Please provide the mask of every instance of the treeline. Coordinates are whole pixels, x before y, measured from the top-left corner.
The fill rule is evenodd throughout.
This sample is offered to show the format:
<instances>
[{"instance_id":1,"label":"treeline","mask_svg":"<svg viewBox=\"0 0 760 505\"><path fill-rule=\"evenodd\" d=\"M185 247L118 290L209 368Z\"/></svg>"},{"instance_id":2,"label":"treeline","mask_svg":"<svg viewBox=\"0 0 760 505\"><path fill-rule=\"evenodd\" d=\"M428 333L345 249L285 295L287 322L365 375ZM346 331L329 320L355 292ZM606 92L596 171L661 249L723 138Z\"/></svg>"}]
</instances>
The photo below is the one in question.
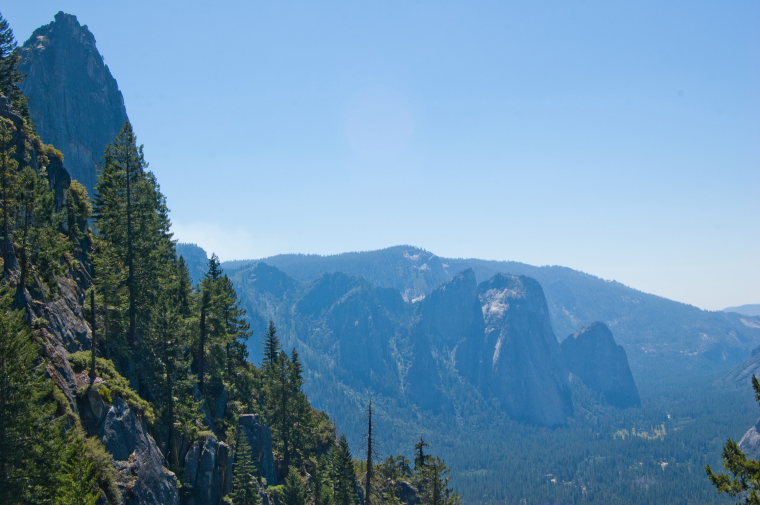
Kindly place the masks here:
<instances>
[{"instance_id":1,"label":"treeline","mask_svg":"<svg viewBox=\"0 0 760 505\"><path fill-rule=\"evenodd\" d=\"M0 252L3 261L2 296L0 303L0 504L86 504L122 502L112 461L97 438L89 438L62 391L50 380L47 346L51 345L47 324L32 308L56 301L62 283L76 281L92 336L90 349L68 357L75 372L88 376L87 384L75 393L83 397L94 389L105 400L122 395L143 417L170 467L182 480L185 450L194 442L213 436L233 447L232 490L225 500L235 505L259 504L265 495L284 505L353 505L377 503L420 503L426 505L455 505L460 501L449 485L448 469L442 461L427 454L421 441L413 468L404 457L392 457L374 466L371 449L363 463L354 459L344 436L339 438L327 415L312 408L303 392L303 370L296 350L282 350L276 328L271 323L264 341L264 361L260 369L248 361L248 341L252 334L231 282L213 254L200 285L194 288L184 259L177 256L166 203L129 122L106 149L94 201L75 180L58 199L45 167L54 161L62 163L62 154L38 140L18 90L18 53L10 28L0 15L0 92L22 111L14 120L0 116ZM256 451L240 421L243 414L254 414L271 428L276 474L264 477ZM189 486L182 488L188 499L193 491Z\"/></svg>"}]
</instances>

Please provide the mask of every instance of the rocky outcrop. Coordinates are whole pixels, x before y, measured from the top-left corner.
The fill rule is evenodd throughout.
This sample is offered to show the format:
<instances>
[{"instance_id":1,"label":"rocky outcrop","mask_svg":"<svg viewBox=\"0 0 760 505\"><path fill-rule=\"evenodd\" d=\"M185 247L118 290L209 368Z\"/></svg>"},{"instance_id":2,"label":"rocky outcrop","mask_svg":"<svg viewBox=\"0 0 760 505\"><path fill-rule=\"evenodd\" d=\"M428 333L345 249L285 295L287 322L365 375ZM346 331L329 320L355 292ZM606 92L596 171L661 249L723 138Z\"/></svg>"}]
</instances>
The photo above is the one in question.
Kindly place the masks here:
<instances>
[{"instance_id":1,"label":"rocky outcrop","mask_svg":"<svg viewBox=\"0 0 760 505\"><path fill-rule=\"evenodd\" d=\"M411 332L412 360L408 371L404 377L404 389L408 396L414 403L434 412L444 412L452 408L447 397L444 361L453 354L462 341L472 341L484 332L483 320L477 300L477 285L473 271L468 269L458 275L432 292L423 300L415 304L416 311L414 325Z\"/></svg>"},{"instance_id":2,"label":"rocky outcrop","mask_svg":"<svg viewBox=\"0 0 760 505\"><path fill-rule=\"evenodd\" d=\"M632 375L625 350L615 342L612 333L604 323L596 322L574 334L567 337L561 344L562 353L569 370L591 389L601 394L605 401L610 405L621 408L640 406L640 400L637 388Z\"/></svg>"},{"instance_id":3,"label":"rocky outcrop","mask_svg":"<svg viewBox=\"0 0 760 505\"><path fill-rule=\"evenodd\" d=\"M573 411L567 373L556 338L552 330L545 298L537 282L529 278L498 275L478 287L473 270L465 270L418 301L405 301L397 290L375 287L365 280L340 273L328 273L311 282L300 283L273 267L260 262L229 272L247 310L255 333L264 335L269 318L277 324L284 348L297 347L306 369L321 380L321 389L328 380L333 391L355 391L358 398L367 391L403 401L406 407L415 407L438 414L455 413L466 407L458 400L476 395L486 398L496 397L509 415L521 421L549 426L563 424ZM317 405L329 411L332 403L343 401L330 395L324 396L307 381L305 387L312 398L327 400Z\"/></svg>"},{"instance_id":4,"label":"rocky outcrop","mask_svg":"<svg viewBox=\"0 0 760 505\"><path fill-rule=\"evenodd\" d=\"M261 477L265 479L268 486L278 485L277 476L273 454L271 429L261 422L258 415L250 414L240 415L239 424L239 429L245 430L250 444L253 450L254 461Z\"/></svg>"},{"instance_id":5,"label":"rocky outcrop","mask_svg":"<svg viewBox=\"0 0 760 505\"><path fill-rule=\"evenodd\" d=\"M94 37L87 27L80 25L75 16L59 12L53 22L34 31L21 50L22 58L20 69L26 77L20 87L28 98L30 114L43 141L54 145L63 152L67 167L72 177L78 180L92 193L97 177L96 167L101 162L105 147L111 142L127 120L122 94L96 47Z\"/></svg>"},{"instance_id":6,"label":"rocky outcrop","mask_svg":"<svg viewBox=\"0 0 760 505\"><path fill-rule=\"evenodd\" d=\"M751 356L744 361L739 365L721 378L718 382L730 387L737 387L742 388L751 387L752 376L760 376L760 347L756 347L752 352Z\"/></svg>"},{"instance_id":7,"label":"rocky outcrop","mask_svg":"<svg viewBox=\"0 0 760 505\"><path fill-rule=\"evenodd\" d=\"M215 436L211 435L206 438L194 442L185 456L183 483L187 488L186 497L183 501L186 505L219 505L223 496L231 491L232 477L232 460L229 446L223 442L219 442Z\"/></svg>"},{"instance_id":8,"label":"rocky outcrop","mask_svg":"<svg viewBox=\"0 0 760 505\"><path fill-rule=\"evenodd\" d=\"M165 467L164 457L149 433L141 416L120 397L115 397L112 404L107 404L93 386L81 397L79 403L81 419L89 435L98 437L113 458L115 465L121 476L120 484L126 505L179 505L179 489L177 477Z\"/></svg>"},{"instance_id":9,"label":"rocky outcrop","mask_svg":"<svg viewBox=\"0 0 760 505\"><path fill-rule=\"evenodd\" d=\"M498 398L507 412L514 418L526 422L549 426L564 424L573 410L567 375L559 346L551 326L547 304L540 285L532 278L499 274L478 286L478 297L485 325L485 330L479 342L468 341L469 356L476 359L475 369L480 373L478 380L482 390L489 392Z\"/></svg>"},{"instance_id":10,"label":"rocky outcrop","mask_svg":"<svg viewBox=\"0 0 760 505\"><path fill-rule=\"evenodd\" d=\"M183 257L188 268L193 284L197 286L200 282L208 269L208 257L205 250L195 244L187 243L178 243L176 246L176 252L178 257Z\"/></svg>"},{"instance_id":11,"label":"rocky outcrop","mask_svg":"<svg viewBox=\"0 0 760 505\"><path fill-rule=\"evenodd\" d=\"M739 447L751 458L756 459L760 459L760 419L756 424L745 433L739 443Z\"/></svg>"}]
</instances>

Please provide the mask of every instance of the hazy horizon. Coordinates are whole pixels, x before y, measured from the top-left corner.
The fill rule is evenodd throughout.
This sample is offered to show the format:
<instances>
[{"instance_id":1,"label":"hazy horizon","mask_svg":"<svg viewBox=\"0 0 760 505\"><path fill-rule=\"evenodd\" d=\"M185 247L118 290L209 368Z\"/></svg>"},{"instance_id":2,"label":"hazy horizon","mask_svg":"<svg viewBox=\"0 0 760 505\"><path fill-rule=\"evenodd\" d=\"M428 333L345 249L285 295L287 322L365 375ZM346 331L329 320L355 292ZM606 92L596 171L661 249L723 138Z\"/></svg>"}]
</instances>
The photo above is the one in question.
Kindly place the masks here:
<instances>
[{"instance_id":1,"label":"hazy horizon","mask_svg":"<svg viewBox=\"0 0 760 505\"><path fill-rule=\"evenodd\" d=\"M182 8L142 1L120 6L42 0L11 3L2 9L21 44L60 9L73 14L90 29L125 98L127 110L168 201L177 239L196 243L225 260L259 258L281 253L332 254L410 244L444 257L470 257L567 266L647 292L713 310L760 302L760 238L755 221L760 214L760 68L755 61L760 44L760 4L753 2L613 5L606 2L535 4L421 2L360 5L350 3L259 5L238 2L215 8L185 3Z\"/></svg>"}]
</instances>

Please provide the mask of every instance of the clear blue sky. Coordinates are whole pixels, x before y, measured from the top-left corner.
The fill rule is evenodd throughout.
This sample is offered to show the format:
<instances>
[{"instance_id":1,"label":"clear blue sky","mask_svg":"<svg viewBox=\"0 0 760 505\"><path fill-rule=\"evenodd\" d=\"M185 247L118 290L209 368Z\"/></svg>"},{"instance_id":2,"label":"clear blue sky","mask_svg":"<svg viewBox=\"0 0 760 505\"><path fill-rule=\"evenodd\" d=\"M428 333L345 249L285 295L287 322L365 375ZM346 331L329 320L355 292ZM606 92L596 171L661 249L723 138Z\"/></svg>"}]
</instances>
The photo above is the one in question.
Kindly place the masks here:
<instances>
[{"instance_id":1,"label":"clear blue sky","mask_svg":"<svg viewBox=\"0 0 760 505\"><path fill-rule=\"evenodd\" d=\"M445 256L468 256L570 266L644 290L711 309L742 303L760 303L760 4L757 0L703 1L481 1L273 2L86 1L12 0L1 8L21 42L59 10L75 14L91 29L125 97L128 112L169 203L178 239L197 242L227 260L289 252L333 253L411 243Z\"/></svg>"}]
</instances>

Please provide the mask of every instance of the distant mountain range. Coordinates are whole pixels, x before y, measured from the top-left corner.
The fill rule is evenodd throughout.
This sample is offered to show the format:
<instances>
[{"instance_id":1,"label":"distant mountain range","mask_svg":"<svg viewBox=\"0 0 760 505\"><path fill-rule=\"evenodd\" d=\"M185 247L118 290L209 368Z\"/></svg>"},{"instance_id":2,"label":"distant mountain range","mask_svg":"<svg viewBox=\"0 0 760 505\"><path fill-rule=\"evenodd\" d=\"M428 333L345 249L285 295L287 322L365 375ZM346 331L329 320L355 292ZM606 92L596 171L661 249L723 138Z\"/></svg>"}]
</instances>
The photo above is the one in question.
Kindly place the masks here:
<instances>
[{"instance_id":1,"label":"distant mountain range","mask_svg":"<svg viewBox=\"0 0 760 505\"><path fill-rule=\"evenodd\" d=\"M535 387L543 393L543 402L554 407L551 414L526 414L528 402L508 399L521 407L506 407L513 417L550 425L569 415L567 382L561 378L571 372L605 395L609 403L622 406L639 404L636 382L650 388L669 381L725 373L746 359L760 340L760 319L724 312L710 312L642 292L564 267L537 267L515 262L441 258L430 252L410 246L399 246L381 250L328 256L306 255L281 255L258 260L224 262L223 267L232 278L258 335L262 334L270 318L280 325L284 340L313 356L315 373L324 373L320 364L330 362L345 375L335 380L354 389L359 383L373 391L393 391L394 387L414 405L437 409L456 409L429 390L446 390L451 369L478 387L478 395L510 395L493 391L515 380L503 377L486 388L484 375L502 369L514 371L525 363L544 381ZM531 310L534 314L543 303L547 313L520 329L489 327L488 285L513 282L516 275L524 292L539 292ZM382 342L373 352L373 364L358 359L358 353L342 364L338 350L344 340L369 338L366 344ZM541 348L522 347L514 338L508 342L516 348L505 349L491 335L500 331L525 337L525 343ZM198 246L180 245L179 252L198 261L206 257ZM348 330L348 319L359 325L364 316L373 324L355 336ZM406 357L415 356L406 364L389 365L393 353ZM411 384L425 384L419 392L404 384L404 378L416 378ZM554 336L556 329L569 336L559 347ZM508 366L499 361L506 355L518 356L518 361ZM578 362L597 352L590 368ZM617 381L617 391L604 393L602 387ZM461 342L471 342L486 338L475 350ZM250 347L255 360L260 354L257 341ZM594 334L593 344L583 344L585 334ZM319 303L319 311L305 312L304 308ZM545 400L551 390L557 392L555 401ZM402 379L393 387L394 373ZM629 379L627 362L630 358L632 374ZM521 382L521 389L531 389L527 382ZM335 319L336 310L346 321ZM613 379L616 368L622 375ZM191 269L201 273L200 264Z\"/></svg>"},{"instance_id":2,"label":"distant mountain range","mask_svg":"<svg viewBox=\"0 0 760 505\"><path fill-rule=\"evenodd\" d=\"M677 375L714 373L729 369L747 357L760 340L760 329L745 316L734 313L705 311L696 307L639 291L614 281L609 281L565 267L557 266L537 267L518 262L444 258L413 246L396 246L384 250L328 256L308 255L280 255L258 260L226 262L223 266L231 274L261 262L276 267L295 279L302 281L312 281L325 273L339 272L362 277L375 285L397 289L403 298L410 301L424 297L463 270L472 269L479 283L498 273L529 276L537 280L545 291L553 330L561 339L596 321L605 322L628 354L634 375L639 383L659 381Z\"/></svg>"},{"instance_id":3,"label":"distant mountain range","mask_svg":"<svg viewBox=\"0 0 760 505\"><path fill-rule=\"evenodd\" d=\"M760 304L746 304L741 306L729 307L722 310L725 312L731 312L741 314L747 316L760 317Z\"/></svg>"}]
</instances>

